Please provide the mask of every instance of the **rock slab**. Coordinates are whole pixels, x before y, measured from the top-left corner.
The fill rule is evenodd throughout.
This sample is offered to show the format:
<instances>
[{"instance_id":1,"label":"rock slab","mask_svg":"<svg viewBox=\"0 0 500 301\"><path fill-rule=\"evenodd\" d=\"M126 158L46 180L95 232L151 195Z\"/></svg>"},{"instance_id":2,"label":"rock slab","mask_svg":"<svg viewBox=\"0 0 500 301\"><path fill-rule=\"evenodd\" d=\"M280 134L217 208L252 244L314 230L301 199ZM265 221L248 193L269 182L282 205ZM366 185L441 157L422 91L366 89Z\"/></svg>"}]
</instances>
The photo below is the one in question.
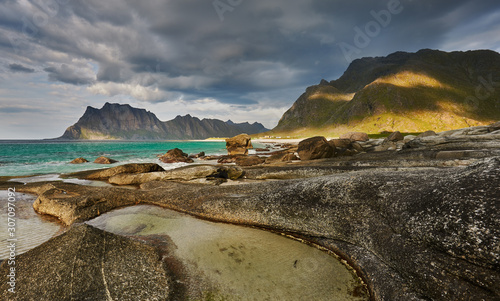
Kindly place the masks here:
<instances>
[{"instance_id":1,"label":"rock slab","mask_svg":"<svg viewBox=\"0 0 500 301\"><path fill-rule=\"evenodd\" d=\"M171 278L163 266L160 255L153 247L97 229L88 225L82 224L71 228L65 233L43 244L38 247L16 257L16 294L6 291L9 287L6 280L0 283L0 293L3 300L168 300L171 292ZM10 266L6 260L0 266L1 275L8 275Z\"/></svg>"}]
</instances>

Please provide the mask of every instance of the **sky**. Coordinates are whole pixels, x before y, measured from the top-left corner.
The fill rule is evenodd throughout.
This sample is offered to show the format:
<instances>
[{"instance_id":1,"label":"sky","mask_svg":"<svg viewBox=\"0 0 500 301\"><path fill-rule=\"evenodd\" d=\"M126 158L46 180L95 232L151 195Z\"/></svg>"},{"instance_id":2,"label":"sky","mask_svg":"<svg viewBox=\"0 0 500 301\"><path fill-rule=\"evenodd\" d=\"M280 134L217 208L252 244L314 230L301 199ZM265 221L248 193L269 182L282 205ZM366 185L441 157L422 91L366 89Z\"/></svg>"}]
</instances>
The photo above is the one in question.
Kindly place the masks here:
<instances>
[{"instance_id":1,"label":"sky","mask_svg":"<svg viewBox=\"0 0 500 301\"><path fill-rule=\"evenodd\" d=\"M363 57L384 56L397 51L415 52L424 48L457 51L488 49L500 52L500 3L496 0L353 0L347 1L325 0L140 0L0 0L0 139L37 139L58 137L83 114L87 106L101 108L105 102L128 104L151 111L163 122L187 114L201 118L214 118L239 122L260 122L270 129L276 126L282 115L310 85L318 84L322 79L333 80L341 76L352 60Z\"/></svg>"}]
</instances>

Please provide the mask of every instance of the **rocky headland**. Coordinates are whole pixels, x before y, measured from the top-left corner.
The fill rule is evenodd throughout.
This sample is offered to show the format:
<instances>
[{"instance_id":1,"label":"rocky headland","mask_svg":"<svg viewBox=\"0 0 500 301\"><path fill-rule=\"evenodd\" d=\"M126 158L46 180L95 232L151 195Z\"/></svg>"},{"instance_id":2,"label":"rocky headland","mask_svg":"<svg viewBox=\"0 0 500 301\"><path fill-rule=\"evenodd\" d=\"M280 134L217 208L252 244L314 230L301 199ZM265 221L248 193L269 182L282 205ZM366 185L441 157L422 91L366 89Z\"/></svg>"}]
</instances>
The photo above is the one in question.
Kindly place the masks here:
<instances>
[{"instance_id":1,"label":"rocky headland","mask_svg":"<svg viewBox=\"0 0 500 301\"><path fill-rule=\"evenodd\" d=\"M98 231L81 223L116 208L141 204L151 204L190 214L204 219L251 226L287 234L319 245L333 251L355 268L366 284L371 300L496 300L500 298L500 219L499 213L500 185L500 123L437 133L428 132L417 136L405 136L397 132L381 139L369 139L361 133L352 133L340 139L328 140L322 137L311 138L277 152L261 152L258 156L232 155L237 158L256 157L263 160L252 166L228 164L191 165L178 169L165 171L156 164L132 164L95 171L88 171L65 176L104 181L114 185L110 187L85 186L59 182L28 183L16 186L16 190L39 195L33 206L38 213L53 216L70 227L69 231L18 257L18 262L27 273L17 281L29 297L46 292L60 299L119 300L123 291L131 290L131 294L164 300L182 300L182 287L176 287L177 269L157 255L158 247L148 242L139 242ZM135 277L137 269L149 270L148 283L140 284L144 277ZM115 277L128 270L125 288ZM8 287L6 283L0 283L1 296L6 296ZM4 262L0 267L1 273L7 273L8 266ZM12 186L12 182L0 182L2 189ZM89 247L99 245L90 253Z\"/></svg>"}]
</instances>

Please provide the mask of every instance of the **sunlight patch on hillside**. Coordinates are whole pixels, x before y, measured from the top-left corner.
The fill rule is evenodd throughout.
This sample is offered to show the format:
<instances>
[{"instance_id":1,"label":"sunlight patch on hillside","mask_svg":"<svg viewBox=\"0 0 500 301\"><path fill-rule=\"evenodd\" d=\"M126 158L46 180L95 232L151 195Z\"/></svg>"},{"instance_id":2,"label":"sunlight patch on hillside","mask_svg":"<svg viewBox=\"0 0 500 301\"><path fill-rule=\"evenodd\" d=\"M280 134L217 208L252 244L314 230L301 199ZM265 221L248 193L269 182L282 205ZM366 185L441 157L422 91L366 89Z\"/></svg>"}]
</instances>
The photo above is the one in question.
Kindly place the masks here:
<instances>
[{"instance_id":1,"label":"sunlight patch on hillside","mask_svg":"<svg viewBox=\"0 0 500 301\"><path fill-rule=\"evenodd\" d=\"M319 92L321 93L315 93L309 96L308 98L314 100L318 99L322 99L332 101L350 101L354 97L355 93L323 93Z\"/></svg>"},{"instance_id":2,"label":"sunlight patch on hillside","mask_svg":"<svg viewBox=\"0 0 500 301\"><path fill-rule=\"evenodd\" d=\"M423 87L443 89L450 90L455 90L448 85L442 83L436 79L427 75L413 72L409 71L403 71L405 72L400 72L394 75L391 75L380 78L372 83L378 83L389 84L401 87L410 88Z\"/></svg>"}]
</instances>

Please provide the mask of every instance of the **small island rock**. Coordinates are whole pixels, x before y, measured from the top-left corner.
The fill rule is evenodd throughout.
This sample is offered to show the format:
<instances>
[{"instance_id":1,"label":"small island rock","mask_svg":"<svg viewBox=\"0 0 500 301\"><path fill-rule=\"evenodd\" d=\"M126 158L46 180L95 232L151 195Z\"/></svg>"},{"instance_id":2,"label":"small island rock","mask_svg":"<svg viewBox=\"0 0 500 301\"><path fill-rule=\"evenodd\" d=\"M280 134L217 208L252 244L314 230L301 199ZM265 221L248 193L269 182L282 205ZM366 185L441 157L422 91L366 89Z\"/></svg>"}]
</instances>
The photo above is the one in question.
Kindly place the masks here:
<instances>
[{"instance_id":1,"label":"small island rock","mask_svg":"<svg viewBox=\"0 0 500 301\"><path fill-rule=\"evenodd\" d=\"M78 157L80 158L77 158L71 161L70 164L80 164L89 162L89 161L82 157Z\"/></svg>"},{"instance_id":2,"label":"small island rock","mask_svg":"<svg viewBox=\"0 0 500 301\"><path fill-rule=\"evenodd\" d=\"M107 157L102 156L98 158L94 161L94 163L99 164L112 164L118 162L117 160L114 160Z\"/></svg>"},{"instance_id":3,"label":"small island rock","mask_svg":"<svg viewBox=\"0 0 500 301\"><path fill-rule=\"evenodd\" d=\"M182 163L180 162L186 163L190 163L194 162L188 155L178 148L175 148L170 150L165 154L159 158L163 163Z\"/></svg>"}]
</instances>

